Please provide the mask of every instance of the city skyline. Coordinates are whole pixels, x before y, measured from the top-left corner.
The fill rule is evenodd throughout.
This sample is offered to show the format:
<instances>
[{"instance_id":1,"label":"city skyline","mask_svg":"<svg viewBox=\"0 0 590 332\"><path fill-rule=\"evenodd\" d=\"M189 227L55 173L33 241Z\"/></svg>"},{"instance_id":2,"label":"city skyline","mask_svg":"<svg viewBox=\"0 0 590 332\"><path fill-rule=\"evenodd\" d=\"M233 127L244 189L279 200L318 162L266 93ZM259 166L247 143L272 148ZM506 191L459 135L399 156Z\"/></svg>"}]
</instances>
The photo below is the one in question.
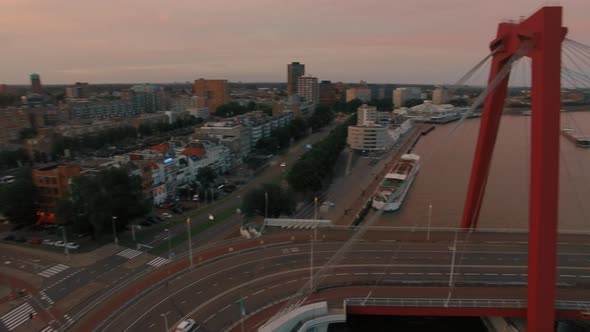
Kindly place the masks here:
<instances>
[{"instance_id":1,"label":"city skyline","mask_svg":"<svg viewBox=\"0 0 590 332\"><path fill-rule=\"evenodd\" d=\"M0 41L9 46L3 55L2 84L27 84L31 73L40 73L44 84L70 84L77 81L96 83L163 82L186 82L201 77L250 82L286 82L285 65L293 61L305 62L307 74L323 80L357 82L362 79L372 83L438 84L453 83L478 60L484 57L499 20L518 19L517 13L527 16L542 5L544 1L528 0L514 3L507 0L488 2L457 0L446 1L420 0L408 4L376 0L364 2L304 1L279 4L269 0L251 0L248 6L237 7L228 1L204 1L197 4L190 1L167 2L165 7L158 1L142 1L141 5L108 1L97 3L83 3L61 0L48 3L33 1L1 0L0 20L4 27ZM585 19L590 3L572 0L560 2L564 7L564 25L570 28L568 37L585 42L590 34L590 23Z\"/></svg>"}]
</instances>

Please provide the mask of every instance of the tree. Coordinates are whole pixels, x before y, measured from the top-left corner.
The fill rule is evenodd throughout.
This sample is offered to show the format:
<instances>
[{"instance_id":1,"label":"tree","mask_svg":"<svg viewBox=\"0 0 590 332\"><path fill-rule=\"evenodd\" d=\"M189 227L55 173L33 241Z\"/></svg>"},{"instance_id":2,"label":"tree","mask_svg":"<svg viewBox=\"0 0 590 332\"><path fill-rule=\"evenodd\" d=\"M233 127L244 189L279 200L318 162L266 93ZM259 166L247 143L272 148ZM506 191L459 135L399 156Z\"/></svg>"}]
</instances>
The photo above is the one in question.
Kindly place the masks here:
<instances>
[{"instance_id":1,"label":"tree","mask_svg":"<svg viewBox=\"0 0 590 332\"><path fill-rule=\"evenodd\" d=\"M329 107L325 106L318 106L310 118L308 122L314 130L321 128L327 125L332 122L335 117L334 113Z\"/></svg>"},{"instance_id":2,"label":"tree","mask_svg":"<svg viewBox=\"0 0 590 332\"><path fill-rule=\"evenodd\" d=\"M147 213L150 208L150 204L145 198L142 188L141 178L137 176L129 176L124 169L111 168L100 172L93 176L79 176L74 178L67 194L58 204L56 215L59 219L72 224L74 229L78 231L91 231L95 240L103 233L112 233L112 217L117 216L116 228L121 229L133 218Z\"/></svg>"},{"instance_id":3,"label":"tree","mask_svg":"<svg viewBox=\"0 0 590 332\"><path fill-rule=\"evenodd\" d=\"M421 99L412 98L414 99L410 99L405 102L405 107L409 107L407 108L413 107L419 105L421 105L423 102L423 100Z\"/></svg>"},{"instance_id":4,"label":"tree","mask_svg":"<svg viewBox=\"0 0 590 332\"><path fill-rule=\"evenodd\" d=\"M22 139L29 139L35 137L36 133L34 129L32 128L24 128L19 131L19 138Z\"/></svg>"},{"instance_id":5,"label":"tree","mask_svg":"<svg viewBox=\"0 0 590 332\"><path fill-rule=\"evenodd\" d=\"M266 211L266 201L265 194L268 196L268 217L278 217L282 215L289 215L295 210L295 200L292 191L289 189L285 189L276 184L263 184L262 186L252 189L245 194L242 206L242 210L247 216L251 217L255 215L259 215L264 216Z\"/></svg>"},{"instance_id":6,"label":"tree","mask_svg":"<svg viewBox=\"0 0 590 332\"><path fill-rule=\"evenodd\" d=\"M4 151L0 151L0 169L8 169L18 167L25 162L29 161L29 157L24 149L17 149L19 150L7 151L9 150Z\"/></svg>"},{"instance_id":7,"label":"tree","mask_svg":"<svg viewBox=\"0 0 590 332\"><path fill-rule=\"evenodd\" d=\"M218 107L215 112L215 115L219 116L228 117L239 115L243 114L248 112L249 110L247 106L243 106L235 102L232 102L225 104Z\"/></svg>"},{"instance_id":8,"label":"tree","mask_svg":"<svg viewBox=\"0 0 590 332\"><path fill-rule=\"evenodd\" d=\"M215 170L208 166L200 168L199 169L196 176L196 180L205 188L209 188L209 187L213 182L217 176Z\"/></svg>"},{"instance_id":9,"label":"tree","mask_svg":"<svg viewBox=\"0 0 590 332\"><path fill-rule=\"evenodd\" d=\"M290 134L294 139L298 139L302 138L306 134L308 127L306 120L301 117L298 116L293 119L289 124Z\"/></svg>"},{"instance_id":10,"label":"tree","mask_svg":"<svg viewBox=\"0 0 590 332\"><path fill-rule=\"evenodd\" d=\"M12 223L30 224L34 223L36 210L37 192L32 180L32 173L30 168L25 167L20 169L13 183L2 185L0 187L0 210Z\"/></svg>"}]
</instances>

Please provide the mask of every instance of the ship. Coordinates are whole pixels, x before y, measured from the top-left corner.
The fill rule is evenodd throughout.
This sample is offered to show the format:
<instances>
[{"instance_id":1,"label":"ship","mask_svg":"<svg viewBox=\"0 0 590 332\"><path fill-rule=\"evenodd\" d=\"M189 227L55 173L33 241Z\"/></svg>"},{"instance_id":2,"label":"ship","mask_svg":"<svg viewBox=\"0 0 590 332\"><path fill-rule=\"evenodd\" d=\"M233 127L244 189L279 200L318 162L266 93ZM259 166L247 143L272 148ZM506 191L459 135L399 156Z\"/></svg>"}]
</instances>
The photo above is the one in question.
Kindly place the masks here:
<instances>
[{"instance_id":1,"label":"ship","mask_svg":"<svg viewBox=\"0 0 590 332\"><path fill-rule=\"evenodd\" d=\"M588 148L590 148L590 137L585 136L577 133L574 129L569 128L565 128L561 131L563 136L564 136L569 140L573 142L578 146Z\"/></svg>"},{"instance_id":2,"label":"ship","mask_svg":"<svg viewBox=\"0 0 590 332\"><path fill-rule=\"evenodd\" d=\"M372 207L379 210L382 209L385 211L394 211L399 209L420 168L420 156L416 154L403 154L400 159L390 170L385 176L381 183L378 187L372 199Z\"/></svg>"}]
</instances>

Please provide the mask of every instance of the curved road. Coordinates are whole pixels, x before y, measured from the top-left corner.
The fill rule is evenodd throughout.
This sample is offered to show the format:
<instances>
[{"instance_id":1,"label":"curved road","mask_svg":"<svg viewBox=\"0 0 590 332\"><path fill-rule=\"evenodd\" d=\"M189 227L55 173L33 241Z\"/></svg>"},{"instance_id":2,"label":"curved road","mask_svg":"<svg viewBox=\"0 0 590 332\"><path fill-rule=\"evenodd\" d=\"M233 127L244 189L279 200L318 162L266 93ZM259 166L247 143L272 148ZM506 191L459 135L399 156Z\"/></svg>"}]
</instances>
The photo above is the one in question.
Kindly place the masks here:
<instances>
[{"instance_id":1,"label":"curved road","mask_svg":"<svg viewBox=\"0 0 590 332\"><path fill-rule=\"evenodd\" d=\"M527 275L527 245L521 241L510 243L492 240L505 240L507 235L497 234L490 237L490 241L464 242L460 240L453 251L453 241L443 240L436 242L395 241L380 239L355 243L336 266L323 270L320 288L312 297L330 299L330 306L342 308L342 299L351 296L347 289L333 287L355 287L356 296L383 297L397 287L404 286L407 296L426 297L442 286L446 293L451 274L456 288L452 292L463 297L522 298ZM198 331L222 331L234 326L240 319L240 298L248 315L276 301L284 300L306 284L310 276L310 243L287 243L278 246L246 252L240 252L200 266L168 283L154 287L149 293L123 310L101 327L102 331L161 331L164 327L164 319L161 315L166 314L170 328L186 317L195 319L199 326ZM560 246L558 282L561 287L560 295L562 299L588 299L588 291L584 290L590 280L590 247L583 244L571 242ZM313 260L316 266L324 265L341 246L343 242L332 242L316 242ZM454 253L456 266L451 268ZM323 297L326 291L332 295Z\"/></svg>"}]
</instances>

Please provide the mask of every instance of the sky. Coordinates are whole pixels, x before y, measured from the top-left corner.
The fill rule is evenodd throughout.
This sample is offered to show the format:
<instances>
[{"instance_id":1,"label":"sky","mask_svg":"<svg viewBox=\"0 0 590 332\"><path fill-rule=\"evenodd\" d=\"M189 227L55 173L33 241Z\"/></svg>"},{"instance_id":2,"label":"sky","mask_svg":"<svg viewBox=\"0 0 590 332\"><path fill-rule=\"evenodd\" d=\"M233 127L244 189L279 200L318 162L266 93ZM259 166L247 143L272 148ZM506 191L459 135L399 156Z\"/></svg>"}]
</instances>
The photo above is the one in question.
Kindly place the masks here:
<instances>
[{"instance_id":1,"label":"sky","mask_svg":"<svg viewBox=\"0 0 590 332\"><path fill-rule=\"evenodd\" d=\"M0 84L28 84L30 72L40 73L43 84L70 84L77 81L95 83L164 82L183 82L201 78L217 78L247 82L286 82L286 65L294 60L306 64L306 74L325 80L349 82L436 84L454 83L488 53L488 45L495 35L497 24L503 20L527 16L548 2L534 0L206 0L0 0ZM568 38L590 45L590 0L564 0L559 2L564 8L564 25L569 28Z\"/></svg>"}]
</instances>

